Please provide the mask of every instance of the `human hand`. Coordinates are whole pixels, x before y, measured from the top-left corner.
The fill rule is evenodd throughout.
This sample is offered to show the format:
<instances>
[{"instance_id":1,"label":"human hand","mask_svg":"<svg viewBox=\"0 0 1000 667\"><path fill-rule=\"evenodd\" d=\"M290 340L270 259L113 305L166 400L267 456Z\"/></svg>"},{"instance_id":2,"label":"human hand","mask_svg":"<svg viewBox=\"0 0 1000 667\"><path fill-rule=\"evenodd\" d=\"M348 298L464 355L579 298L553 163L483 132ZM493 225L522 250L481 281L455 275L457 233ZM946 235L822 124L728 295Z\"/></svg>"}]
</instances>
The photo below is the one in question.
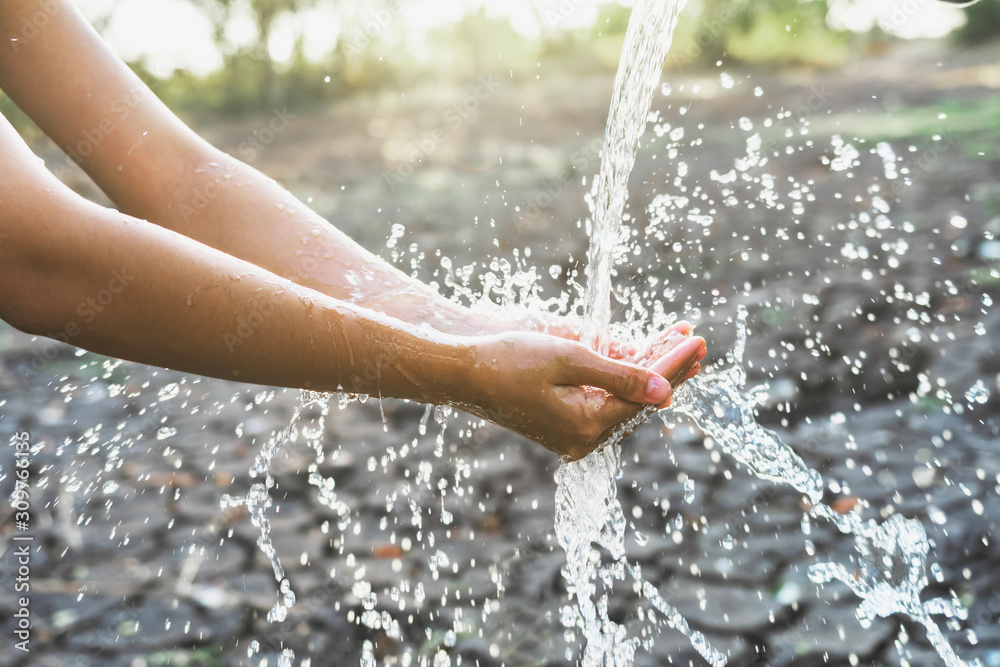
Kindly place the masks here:
<instances>
[{"instance_id":1,"label":"human hand","mask_svg":"<svg viewBox=\"0 0 1000 667\"><path fill-rule=\"evenodd\" d=\"M662 407L669 405L673 388L667 377L678 385L696 373L706 352L704 340L697 337L689 338L690 325L685 329L668 328L647 351L647 355L660 355L641 359L648 367L599 355L577 342L550 335L525 332L512 332L474 339L474 364L462 397L453 403L458 407L529 437L567 460L582 458L606 440L618 426L632 418L647 405Z\"/></svg>"},{"instance_id":2,"label":"human hand","mask_svg":"<svg viewBox=\"0 0 1000 667\"><path fill-rule=\"evenodd\" d=\"M624 360L631 361L641 366L655 370L673 362L676 357L678 346L690 338L693 332L693 325L685 320L672 325L662 332L649 338L642 352L635 352ZM683 377L666 375L675 391L685 381L691 379L701 371L700 363L696 363L692 369ZM699 362L706 355L702 353L698 358Z\"/></svg>"}]
</instances>

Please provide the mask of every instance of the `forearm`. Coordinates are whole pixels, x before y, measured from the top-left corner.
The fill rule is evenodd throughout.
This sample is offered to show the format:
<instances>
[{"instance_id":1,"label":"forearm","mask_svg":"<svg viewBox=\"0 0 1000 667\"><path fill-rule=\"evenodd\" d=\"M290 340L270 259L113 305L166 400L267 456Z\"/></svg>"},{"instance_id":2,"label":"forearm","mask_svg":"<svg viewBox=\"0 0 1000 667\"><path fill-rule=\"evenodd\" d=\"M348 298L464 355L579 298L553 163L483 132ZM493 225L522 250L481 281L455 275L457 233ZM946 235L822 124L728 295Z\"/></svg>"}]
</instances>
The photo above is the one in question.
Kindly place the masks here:
<instances>
[{"instance_id":1,"label":"forearm","mask_svg":"<svg viewBox=\"0 0 1000 667\"><path fill-rule=\"evenodd\" d=\"M271 179L236 159L205 145L201 150L197 167L189 170L169 199L159 204L150 216L153 221L267 269L292 281L345 301L364 306L415 324L427 324L441 331L468 335L501 331L501 327L485 316L476 314L445 298L434 289L399 270L361 246Z\"/></svg>"},{"instance_id":2,"label":"forearm","mask_svg":"<svg viewBox=\"0 0 1000 667\"><path fill-rule=\"evenodd\" d=\"M83 201L69 206L56 206L29 226L0 220L5 237L0 249L3 318L30 332L57 338L99 353L175 369L239 381L329 391L338 390L438 403L452 403L466 369L472 366L472 350L453 337L423 332L391 318L337 301L172 232Z\"/></svg>"},{"instance_id":3,"label":"forearm","mask_svg":"<svg viewBox=\"0 0 1000 667\"><path fill-rule=\"evenodd\" d=\"M458 333L485 333L491 331L491 320L473 314L365 250L296 199L281 186L245 164L212 148L176 118L105 44L70 3L35 0L7 0L0 4L0 24L15 25L43 10L48 20L32 38L0 50L0 85L50 137L73 157L122 211L153 222L335 298L362 305L410 322L429 324L440 330Z\"/></svg>"}]
</instances>

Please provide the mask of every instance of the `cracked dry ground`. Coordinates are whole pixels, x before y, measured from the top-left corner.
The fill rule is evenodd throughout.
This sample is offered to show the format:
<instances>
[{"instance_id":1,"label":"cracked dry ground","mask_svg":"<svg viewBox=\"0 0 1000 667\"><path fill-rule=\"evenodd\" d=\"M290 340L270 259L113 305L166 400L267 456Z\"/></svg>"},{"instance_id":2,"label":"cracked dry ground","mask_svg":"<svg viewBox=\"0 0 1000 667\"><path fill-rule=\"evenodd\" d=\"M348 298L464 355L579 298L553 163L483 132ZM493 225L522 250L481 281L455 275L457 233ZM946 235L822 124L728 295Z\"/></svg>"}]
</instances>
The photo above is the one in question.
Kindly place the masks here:
<instances>
[{"instance_id":1,"label":"cracked dry ground","mask_svg":"<svg viewBox=\"0 0 1000 667\"><path fill-rule=\"evenodd\" d=\"M32 508L37 550L32 559L33 653L25 657L2 642L0 663L14 665L242 665L275 664L282 646L317 665L357 665L366 639L381 660L410 648L428 657L442 649L464 665L572 664L580 646L566 642L558 611L566 599L560 571L565 559L552 537L555 461L548 453L493 426L468 426L454 417L444 434L432 418L421 436L422 406L384 401L385 429L377 401L332 408L321 442L330 454L317 471L333 481L346 514L323 504L307 470L314 455L303 442L319 411L310 407L300 423L300 439L283 449L274 466L272 537L298 599L285 621L271 625L264 617L276 600L276 582L256 543L259 530L239 511L219 509L222 494L243 495L252 482L247 472L262 443L288 425L298 394L187 376L130 364L105 369L103 359L0 329L0 440L26 430L41 448L34 457ZM892 508L925 524L941 574L927 593L960 596L971 607L968 623L947 633L962 655L1000 664L998 546L997 348L1000 316L982 304L1000 291L988 280L1000 176L998 155L971 156L957 145L942 149L903 193L877 243L908 243L892 272L863 276L864 262L841 254L866 239L836 224L856 215L883 173L880 160L863 159L851 178L829 172L830 140L817 130L813 142L767 165L778 181L812 179L813 200L797 224L774 209L721 206L708 233L681 222L654 240L637 263L657 264L719 361L735 340L731 318L740 302L750 307L750 381L771 380L772 398L758 417L839 488L828 499L846 510L859 497L873 518ZM363 133L375 116L404 138L434 127L451 96L413 96L406 106L379 99L300 119L262 155L260 165L373 249L382 248L392 223L406 224L401 265L410 268L410 244L427 255L416 270L432 278L436 250L461 265L528 246L549 290L548 266L579 270L587 243L574 223L585 214L580 174L562 182L572 155L602 133L611 80L594 78L502 91L394 193L385 189L379 142ZM667 430L656 422L632 435L619 491L629 521L648 539L626 545L647 578L736 665L939 665L916 626L894 617L862 629L854 615L856 599L843 585L814 586L806 567L822 560L848 561L852 543L820 522L803 535L801 498L789 489L757 481L686 422ZM827 87L831 113L867 117L883 111L887 97L899 108L949 98L974 103L991 95L988 57L915 58L906 52L835 74L755 75L718 98L691 93L698 76L673 77L674 95L656 100L662 120L687 128L679 156L710 197L726 198L710 171L725 173L744 152L746 135L730 128L744 115L758 127L782 107L795 109L817 83ZM670 137L650 136L633 174L632 214L641 219L653 192L665 193L677 165L668 159ZM683 636L665 627L636 664L703 664ZM630 584L620 583L609 609L612 618L636 627L640 602ZM11 552L2 557L1 633L12 637ZM235 148L253 127L250 121L203 128L221 146ZM979 380L994 391L986 403L950 408L941 388L957 400ZM554 182L563 183L550 206L534 219L516 214ZM366 613L372 606L400 623L401 640L390 639ZM915 160L929 144L910 139L893 142L904 159ZM915 303L893 298L897 286L927 298ZM56 357L31 374L32 361L50 351ZM784 226L795 232L783 240L765 230ZM911 639L899 652L894 643L902 628ZM2 530L8 545L14 526L5 514ZM967 218L966 228L946 224L955 213ZM893 348L904 351L908 364L893 363ZM687 479L694 480L694 499L683 498ZM9 471L12 455L5 446L0 463ZM639 280L623 267L619 283ZM827 348L809 345L819 332ZM247 658L253 639L261 651Z\"/></svg>"}]
</instances>

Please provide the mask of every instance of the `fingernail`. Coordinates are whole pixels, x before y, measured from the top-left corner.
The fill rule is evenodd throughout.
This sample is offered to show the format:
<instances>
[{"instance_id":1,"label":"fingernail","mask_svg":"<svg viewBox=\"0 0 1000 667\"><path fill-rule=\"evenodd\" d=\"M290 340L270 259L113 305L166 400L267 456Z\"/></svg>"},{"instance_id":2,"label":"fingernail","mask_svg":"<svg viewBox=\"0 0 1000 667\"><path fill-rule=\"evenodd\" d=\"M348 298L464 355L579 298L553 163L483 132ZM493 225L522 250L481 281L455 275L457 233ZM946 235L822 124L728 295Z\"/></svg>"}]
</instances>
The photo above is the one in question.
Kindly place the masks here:
<instances>
[{"instance_id":1,"label":"fingernail","mask_svg":"<svg viewBox=\"0 0 1000 667\"><path fill-rule=\"evenodd\" d=\"M647 385L645 398L651 403L659 404L665 401L669 398L671 390L670 382L658 375L650 375Z\"/></svg>"}]
</instances>

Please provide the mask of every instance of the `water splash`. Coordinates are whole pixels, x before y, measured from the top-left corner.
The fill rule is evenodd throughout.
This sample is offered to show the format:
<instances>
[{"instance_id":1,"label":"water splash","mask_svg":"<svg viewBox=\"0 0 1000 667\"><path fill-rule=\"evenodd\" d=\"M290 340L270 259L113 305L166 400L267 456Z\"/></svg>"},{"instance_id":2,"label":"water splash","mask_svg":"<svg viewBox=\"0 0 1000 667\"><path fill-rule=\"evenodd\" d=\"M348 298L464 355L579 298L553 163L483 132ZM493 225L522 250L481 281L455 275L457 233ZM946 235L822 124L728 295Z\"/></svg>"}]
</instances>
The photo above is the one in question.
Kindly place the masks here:
<instances>
[{"instance_id":1,"label":"water splash","mask_svg":"<svg viewBox=\"0 0 1000 667\"><path fill-rule=\"evenodd\" d=\"M729 355L730 366L721 372L707 372L686 383L683 391L678 391L672 411L691 417L704 432L718 442L724 452L743 464L758 477L774 482L788 484L808 497L813 505L820 503L823 495L823 482L819 473L809 468L801 458L771 431L759 425L754 418L753 409L765 399L767 394L765 386L746 389L746 372L742 363L747 337L746 319L747 311L741 308L737 317L737 340L733 350ZM669 413L663 411L661 418L669 424Z\"/></svg>"},{"instance_id":2,"label":"water splash","mask_svg":"<svg viewBox=\"0 0 1000 667\"><path fill-rule=\"evenodd\" d=\"M646 123L654 92L658 86L663 63L672 42L673 34L686 0L640 0L633 10L629 22L606 127L600 175L595 182L591 206L592 216L591 243L588 255L587 278L588 287L585 299L585 320L581 341L601 353L606 353L609 342L606 336L610 319L610 293L613 253L621 227L621 220L628 194L628 180Z\"/></svg>"},{"instance_id":3,"label":"water splash","mask_svg":"<svg viewBox=\"0 0 1000 667\"><path fill-rule=\"evenodd\" d=\"M616 484L622 473L619 444L631 429L622 428L602 448L577 462L560 466L556 474L557 487L555 528L558 542L566 553L567 564L564 573L570 598L577 602L563 607L561 617L564 627L580 629L585 641L582 665L630 665L639 644L638 637L629 637L625 627L608 618L610 588L614 580L623 580L628 573L638 585L643 595L664 618L668 625L689 638L693 647L714 667L726 665L726 657L713 647L702 633L691 629L679 611L660 595L656 588L642 577L640 569L627 561L625 549L626 520L617 493ZM611 555L611 562L604 563L596 546L603 547ZM603 591L598 595L597 580L603 583ZM645 413L631 424L645 418Z\"/></svg>"},{"instance_id":4,"label":"water splash","mask_svg":"<svg viewBox=\"0 0 1000 667\"><path fill-rule=\"evenodd\" d=\"M246 506L251 522L260 532L256 542L259 549L269 559L275 579L278 583L278 599L267 614L267 622L276 623L286 620L289 609L296 604L296 595L286 574L271 538L271 525L267 510L274 504L270 492L276 485L271 471L275 455L296 436L297 424L305 409L314 404L321 405L321 415L318 430L306 434L307 439L322 457L322 448L319 442L323 432L323 425L328 409L329 395L303 391L287 426L280 431L272 434L256 456L249 475L253 479L263 478L262 482L253 483L245 497L235 497L225 493L220 500L220 505L223 509ZM286 647L278 658L278 667L291 667L295 651ZM260 649L251 645L248 656ZM329 490L325 496L321 487L321 497L329 497Z\"/></svg>"},{"instance_id":5,"label":"water splash","mask_svg":"<svg viewBox=\"0 0 1000 667\"><path fill-rule=\"evenodd\" d=\"M791 486L808 498L809 515L831 521L841 532L855 536L857 575L841 564L827 563L811 566L810 575L817 584L841 579L862 599L857 615L866 628L875 617L903 613L925 627L928 639L949 667L982 667L979 660L961 661L931 617L938 614L965 619L967 612L959 600L919 600L926 583L927 536L920 522L895 515L880 525L852 512L843 516L823 503L823 479L773 433L756 423L754 409L767 398L767 387L746 388L746 373L742 363L746 340L746 310L741 308L737 320L737 339L726 370L698 376L675 400L674 411L688 416L727 453L760 478ZM639 641L607 616L612 580L631 574L646 597L713 667L725 665L727 660L698 633L692 632L680 614L627 561L624 549L625 521L615 486L622 473L619 442L655 410L646 408L601 448L581 461L562 465L557 473L555 532L568 560L564 573L569 594L577 603L562 610L563 625L580 629L586 641L583 665L626 665L632 660ZM628 180L660 71L683 2L638 2L630 20L608 120L600 177L594 184L584 328L581 341L607 354L613 255L621 227ZM738 160L731 174L711 176L722 184L736 180L736 174L764 164L759 133L748 137L746 157ZM861 153L837 134L832 139L835 158L829 161L831 171L842 172L858 166ZM895 154L886 143L876 147L888 180L896 177ZM884 218L890 207L882 197L872 194L872 211ZM989 400L976 386L967 393L969 404ZM762 202L773 204L772 185L763 180ZM611 557L607 564L595 547L603 547ZM801 202L794 202L793 214L805 212ZM679 140L684 131L674 128L671 140ZM685 208L688 202L682 197L673 207ZM808 515L802 519L803 531L809 532ZM744 131L753 130L750 122L739 124ZM686 502L694 490L685 488Z\"/></svg>"},{"instance_id":6,"label":"water splash","mask_svg":"<svg viewBox=\"0 0 1000 667\"><path fill-rule=\"evenodd\" d=\"M928 639L948 667L983 667L980 660L965 661L958 657L932 616L939 615L964 620L969 612L958 598L921 601L921 593L928 583L927 570L928 538L919 520L892 515L883 524L863 519L856 511L842 514L822 502L823 480L818 472L809 468L799 456L773 433L755 422L753 408L767 394L762 386L747 389L743 358L747 337L746 310L741 308L737 320L737 343L730 357L731 366L722 372L708 372L692 381L678 394L673 410L689 417L729 455L743 464L758 477L791 486L809 498L809 515L829 521L842 533L853 535L855 552L850 568L840 563L821 563L810 566L810 578L818 585L840 579L862 600L856 614L864 628L876 618L902 613L924 626ZM664 423L670 423L667 414L661 413Z\"/></svg>"},{"instance_id":7,"label":"water splash","mask_svg":"<svg viewBox=\"0 0 1000 667\"><path fill-rule=\"evenodd\" d=\"M628 567L625 552L625 520L615 486L621 474L618 443L653 412L649 408L621 428L599 450L581 460L561 465L557 473L555 528L558 541L566 553L567 564L563 571L569 594L577 604L564 606L560 619L567 628L579 628L585 640L583 662L585 666L630 664L640 641L628 637L624 627L608 618L608 598L613 579L622 580L628 571L669 624L687 636L700 654L716 667L726 664L724 656L712 647L701 633L691 631L681 614L664 600L652 585L642 579L637 568ZM607 336L611 312L610 294L614 248L617 242L628 191L627 186L654 93L685 0L639 0L629 21L606 128L600 175L595 182L591 204L592 217L591 242L588 258L584 327L580 341L606 355L610 342ZM612 562L605 564L595 545L605 548ZM596 580L602 580L604 591L598 595Z\"/></svg>"}]
</instances>

